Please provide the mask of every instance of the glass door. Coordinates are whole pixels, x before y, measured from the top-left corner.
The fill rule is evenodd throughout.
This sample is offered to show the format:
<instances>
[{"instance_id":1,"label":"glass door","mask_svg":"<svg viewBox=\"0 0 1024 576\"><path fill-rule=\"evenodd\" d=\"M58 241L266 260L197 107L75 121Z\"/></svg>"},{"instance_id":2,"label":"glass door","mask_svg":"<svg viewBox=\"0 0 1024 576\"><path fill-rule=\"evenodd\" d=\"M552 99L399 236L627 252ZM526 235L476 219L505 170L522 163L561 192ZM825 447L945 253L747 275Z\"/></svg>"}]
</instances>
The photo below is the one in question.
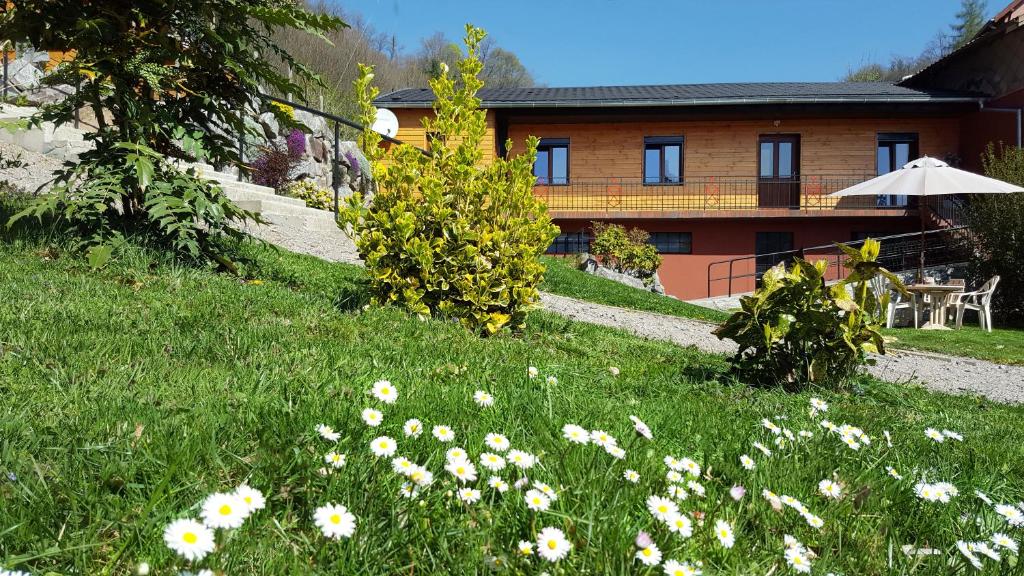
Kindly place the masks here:
<instances>
[{"instance_id":1,"label":"glass door","mask_svg":"<svg viewBox=\"0 0 1024 576\"><path fill-rule=\"evenodd\" d=\"M761 135L759 139L758 158L758 206L764 208L791 208L796 209L800 207L799 151L799 135Z\"/></svg>"}]
</instances>

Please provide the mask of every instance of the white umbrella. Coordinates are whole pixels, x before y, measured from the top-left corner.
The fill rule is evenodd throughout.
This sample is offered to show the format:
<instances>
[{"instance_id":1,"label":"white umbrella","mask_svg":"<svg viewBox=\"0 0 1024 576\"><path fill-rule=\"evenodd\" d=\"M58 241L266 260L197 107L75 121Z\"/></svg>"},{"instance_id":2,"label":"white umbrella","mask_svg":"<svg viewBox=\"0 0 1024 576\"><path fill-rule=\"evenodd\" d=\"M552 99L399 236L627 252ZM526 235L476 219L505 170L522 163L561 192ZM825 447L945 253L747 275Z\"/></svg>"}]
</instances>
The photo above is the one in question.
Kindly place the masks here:
<instances>
[{"instance_id":1,"label":"white umbrella","mask_svg":"<svg viewBox=\"0 0 1024 576\"><path fill-rule=\"evenodd\" d=\"M894 195L917 196L935 196L965 194L995 194L1024 192L1024 188L999 180L951 167L945 162L925 156L910 162L896 170L831 194L834 197ZM919 208L921 219L921 250L919 276L923 276L924 260L924 236L925 228L924 205Z\"/></svg>"}]
</instances>

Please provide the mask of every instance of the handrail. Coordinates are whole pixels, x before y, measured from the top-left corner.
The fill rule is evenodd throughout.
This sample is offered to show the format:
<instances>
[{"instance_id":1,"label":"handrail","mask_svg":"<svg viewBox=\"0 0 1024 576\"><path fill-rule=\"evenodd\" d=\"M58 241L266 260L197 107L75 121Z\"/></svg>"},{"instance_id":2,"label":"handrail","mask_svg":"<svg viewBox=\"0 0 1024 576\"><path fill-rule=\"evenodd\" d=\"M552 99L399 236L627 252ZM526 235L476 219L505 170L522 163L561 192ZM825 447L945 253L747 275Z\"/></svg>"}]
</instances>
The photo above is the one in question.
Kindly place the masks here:
<instances>
[{"instance_id":1,"label":"handrail","mask_svg":"<svg viewBox=\"0 0 1024 576\"><path fill-rule=\"evenodd\" d=\"M758 272L737 275L733 274L734 265L738 262L766 257L783 257L801 255L820 250L835 250L837 245L852 246L863 244L865 240L852 241L806 247L798 249L743 256L711 262L707 266L707 285L708 297L712 297L712 283L718 281L728 281L727 294L732 297L732 283L733 279L756 277ZM920 238L925 236L969 230L967 226L960 226L927 231L923 233L915 232L892 235L875 238L875 240L886 242L902 239ZM716 266L728 264L728 275L712 278L712 269ZM834 256L841 258L842 254L821 254L826 258Z\"/></svg>"}]
</instances>

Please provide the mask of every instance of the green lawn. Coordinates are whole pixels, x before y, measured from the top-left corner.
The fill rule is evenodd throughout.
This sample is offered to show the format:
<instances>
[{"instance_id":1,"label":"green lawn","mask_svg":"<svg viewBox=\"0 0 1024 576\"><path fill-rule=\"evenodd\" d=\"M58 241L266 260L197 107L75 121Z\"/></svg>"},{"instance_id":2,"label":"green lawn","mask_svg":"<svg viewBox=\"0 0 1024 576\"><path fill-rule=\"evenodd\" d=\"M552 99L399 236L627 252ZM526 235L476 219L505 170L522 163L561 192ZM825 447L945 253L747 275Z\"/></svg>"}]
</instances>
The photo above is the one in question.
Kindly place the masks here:
<instances>
[{"instance_id":1,"label":"green lawn","mask_svg":"<svg viewBox=\"0 0 1024 576\"><path fill-rule=\"evenodd\" d=\"M982 359L1000 363L1024 365L1024 330L1018 329L994 328L991 333L981 330L977 325L971 326L965 324L963 328L951 331L917 330L910 328L898 328L885 330L885 335L896 339L891 346L899 348L927 351Z\"/></svg>"},{"instance_id":2,"label":"green lawn","mask_svg":"<svg viewBox=\"0 0 1024 576\"><path fill-rule=\"evenodd\" d=\"M566 258L543 257L547 269L542 289L549 292L597 303L696 319L719 323L728 318L728 314L720 311L691 304L647 291L637 289L583 272L575 268Z\"/></svg>"},{"instance_id":3,"label":"green lawn","mask_svg":"<svg viewBox=\"0 0 1024 576\"><path fill-rule=\"evenodd\" d=\"M139 562L150 563L153 575L208 567L224 574L485 574L495 570L516 574L662 574L661 569L644 569L634 560L636 532L648 531L667 559L703 562L705 574L795 574L783 561L783 535L791 534L815 553L813 574L950 574L965 567L955 542L986 539L996 530L1022 536L973 495L977 488L999 502L1018 502L1024 494L1024 409L864 380L850 393L761 391L730 380L724 359L541 313L532 314L525 334L480 339L447 322L418 320L394 309L362 309L362 269L251 247L246 282L226 275L156 262L141 251L94 274L75 258L25 245L0 247L0 565L39 574L131 574ZM455 500L452 478L443 468L444 452L454 443L478 457L488 432L504 432L514 446L540 456L529 478L555 486L560 495L547 511L530 512L514 488L501 496L485 484L490 473L479 467L482 501L468 506ZM209 493L232 490L244 481L265 492L268 505L236 530L218 533L219 550L192 567L162 544L163 527L176 518L199 516L199 504ZM694 521L693 536L684 539L653 519L643 502L667 491L665 454L697 461L706 493L678 503ZM367 449L372 437L395 437L401 454L430 469L437 479L414 500L398 497L402 479ZM556 565L515 555L517 541L533 539L542 526L563 529L574 550ZM347 506L358 519L353 538L328 542L313 524L314 509L331 501ZM854 452L807 414L812 395L831 404L825 418L863 427L872 442ZM566 422L608 431L627 452L621 462L594 446L568 445L559 431ZM912 490L920 479L953 482L961 492L948 504L922 502ZM797 498L825 522L817 531L789 507L777 512L760 494L766 489ZM813 438L776 449L762 417L789 429L813 431ZM366 395L373 381L387 378L400 390L397 403L387 406ZM927 426L961 432L965 441L937 444L923 435ZM735 529L735 547L726 550L710 531L719 518ZM348 453L347 466L324 477L324 454L332 449ZM830 501L816 492L819 481L828 477L843 483L843 498ZM405 439L401 423L416 416L429 430L420 439ZM637 415L653 428L654 441L638 439L627 416ZM1010 573L1017 560L1007 553L1001 563L985 559L986 574ZM429 435L430 425L451 425L456 442L443 445ZM359 418L368 405L383 410L384 424L370 429ZM328 423L342 434L338 446L317 438L316 424ZM495 406L480 409L470 398L476 389L493 393ZM905 556L903 546L938 548L943 555ZM738 503L727 494L736 483L747 489ZM770 459L752 447L755 439L773 448ZM626 468L640 472L638 485L622 480ZM754 457L756 470L741 469L739 455ZM887 477L884 466L894 466L905 479ZM510 482L520 475L507 469L499 473ZM527 366L539 368L539 378L527 378Z\"/></svg>"}]
</instances>

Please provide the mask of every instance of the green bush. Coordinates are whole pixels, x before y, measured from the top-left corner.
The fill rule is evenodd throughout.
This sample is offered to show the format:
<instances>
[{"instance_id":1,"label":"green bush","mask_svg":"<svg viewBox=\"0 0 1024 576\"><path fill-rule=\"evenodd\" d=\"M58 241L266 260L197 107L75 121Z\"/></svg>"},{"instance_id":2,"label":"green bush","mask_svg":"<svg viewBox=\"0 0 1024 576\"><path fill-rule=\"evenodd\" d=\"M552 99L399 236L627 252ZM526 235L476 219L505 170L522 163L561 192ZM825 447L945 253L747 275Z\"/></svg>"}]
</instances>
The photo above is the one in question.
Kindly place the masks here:
<instances>
[{"instance_id":1,"label":"green bush","mask_svg":"<svg viewBox=\"0 0 1024 576\"><path fill-rule=\"evenodd\" d=\"M721 339L729 338L739 345L738 353L731 359L734 369L744 380L753 385L781 385L793 389L812 383L840 386L862 365L873 363L867 353L884 353L884 342L880 331L888 301L887 293L878 298L872 289L872 281L881 275L898 290L905 291L899 279L876 262L880 246L876 240L867 239L860 251L840 245L849 258L843 264L850 272L845 279L831 286L825 284L826 261L811 263L797 257L788 271L782 262L764 274L761 285L754 294L740 299L741 310L732 315L715 333Z\"/></svg>"},{"instance_id":2,"label":"green bush","mask_svg":"<svg viewBox=\"0 0 1024 576\"><path fill-rule=\"evenodd\" d=\"M304 200L307 207L323 210L332 211L334 208L334 193L332 189L321 186L310 180L301 180L291 182L284 186L283 191L284 195Z\"/></svg>"},{"instance_id":3,"label":"green bush","mask_svg":"<svg viewBox=\"0 0 1024 576\"><path fill-rule=\"evenodd\" d=\"M591 246L591 251L603 265L618 271L647 281L651 280L662 263L662 259L655 246L649 243L649 233L643 229L635 228L627 230L621 225L603 222L592 222L594 237Z\"/></svg>"},{"instance_id":4,"label":"green bush","mask_svg":"<svg viewBox=\"0 0 1024 576\"><path fill-rule=\"evenodd\" d=\"M351 232L369 273L372 292L376 303L400 305L415 313L456 318L469 329L493 333L507 326L522 326L527 309L537 301L544 268L538 259L557 234L544 205L533 196L533 167L538 139L528 139L525 153L485 162L480 146L487 132L485 111L480 110L476 93L482 86L478 50L484 31L467 25L467 57L460 61L458 82L445 71L430 83L435 94L434 117L423 120L430 139L429 154L408 145L400 145L385 162L378 133L364 131L359 141L371 165L377 191L368 207L360 193L350 197L338 223ZM370 86L373 69L363 66L356 85L363 125L371 126L377 110L371 104L378 91Z\"/></svg>"},{"instance_id":5,"label":"green bush","mask_svg":"<svg viewBox=\"0 0 1024 576\"><path fill-rule=\"evenodd\" d=\"M977 246L976 255L970 266L972 279L978 286L996 274L1002 277L994 295L993 303L998 321L1024 325L1024 260L1024 236L1021 232L1021 224L1024 220L1024 194L1007 194L1003 195L974 195L969 198L969 204L966 212L967 222ZM984 170L987 176L1024 186L1024 149L1006 146L999 153L990 145L983 157Z\"/></svg>"}]
</instances>

